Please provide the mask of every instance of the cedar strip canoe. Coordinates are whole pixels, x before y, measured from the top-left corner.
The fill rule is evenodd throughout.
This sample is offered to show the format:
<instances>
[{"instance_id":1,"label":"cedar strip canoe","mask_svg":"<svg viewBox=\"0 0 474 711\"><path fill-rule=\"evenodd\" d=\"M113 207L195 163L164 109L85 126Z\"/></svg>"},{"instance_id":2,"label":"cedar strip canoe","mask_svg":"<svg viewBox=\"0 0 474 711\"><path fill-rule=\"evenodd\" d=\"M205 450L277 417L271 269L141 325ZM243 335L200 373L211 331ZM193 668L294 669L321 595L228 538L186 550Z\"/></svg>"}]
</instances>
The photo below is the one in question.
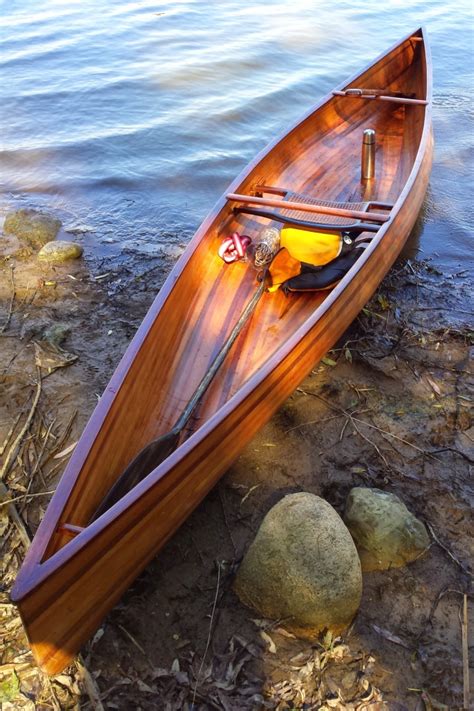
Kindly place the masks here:
<instances>
[{"instance_id":1,"label":"cedar strip canoe","mask_svg":"<svg viewBox=\"0 0 474 711\"><path fill-rule=\"evenodd\" d=\"M90 524L95 510L127 465L149 441L170 430L256 289L256 271L244 263L226 265L216 254L221 241L235 230L256 238L269 219L233 209L243 205L223 195L199 229L170 274L114 374L73 453L19 573L12 596L19 609L37 663L49 674L56 674L68 664L130 584L211 489L259 428L263 426L340 336L370 298L400 252L416 220L424 198L432 161L431 94L431 62L424 29L417 29L364 70L318 102L303 119L261 153L228 188L231 194L259 196L259 185L277 186L323 200L354 204L369 200L394 206L386 210L389 219L378 226L362 256L333 290L285 296L283 292L265 293L208 390L179 447L121 499ZM363 129L375 128L377 140L375 180L360 182L360 158ZM376 90L377 96L343 93L349 88Z\"/></svg>"}]
</instances>

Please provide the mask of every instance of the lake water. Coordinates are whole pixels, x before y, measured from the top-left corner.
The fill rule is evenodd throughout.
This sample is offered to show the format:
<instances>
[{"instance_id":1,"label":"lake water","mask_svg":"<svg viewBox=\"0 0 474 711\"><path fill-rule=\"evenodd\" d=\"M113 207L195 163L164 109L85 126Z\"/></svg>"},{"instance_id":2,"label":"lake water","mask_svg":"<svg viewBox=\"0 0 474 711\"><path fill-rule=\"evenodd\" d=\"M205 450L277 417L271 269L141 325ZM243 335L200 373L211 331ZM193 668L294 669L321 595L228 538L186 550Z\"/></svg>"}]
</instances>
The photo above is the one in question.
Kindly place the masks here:
<instances>
[{"instance_id":1,"label":"lake water","mask_svg":"<svg viewBox=\"0 0 474 711\"><path fill-rule=\"evenodd\" d=\"M472 6L470 0L321 2L277 0L272 2L181 0L167 2L87 0L1 1L0 72L1 149L0 154L0 215L13 206L31 205L59 212L67 229L78 229L91 264L97 256L112 261L125 252L151 256L162 248L174 259L231 180L263 146L310 107L318 98L422 23L427 27L434 63L434 99L435 159L419 237L420 256L432 258L443 269L462 278L472 262L472 157L474 141L472 118L473 63Z\"/></svg>"}]
</instances>

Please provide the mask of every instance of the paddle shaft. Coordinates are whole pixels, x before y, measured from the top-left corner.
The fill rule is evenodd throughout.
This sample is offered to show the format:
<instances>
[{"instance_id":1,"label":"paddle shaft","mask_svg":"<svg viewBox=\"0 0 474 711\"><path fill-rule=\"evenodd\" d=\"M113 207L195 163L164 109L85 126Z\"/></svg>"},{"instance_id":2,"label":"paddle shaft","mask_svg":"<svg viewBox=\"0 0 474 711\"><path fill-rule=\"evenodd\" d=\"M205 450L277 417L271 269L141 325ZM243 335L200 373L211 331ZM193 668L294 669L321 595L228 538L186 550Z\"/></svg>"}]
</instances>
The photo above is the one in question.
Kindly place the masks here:
<instances>
[{"instance_id":1,"label":"paddle shaft","mask_svg":"<svg viewBox=\"0 0 474 711\"><path fill-rule=\"evenodd\" d=\"M247 322L257 305L266 288L266 280L264 275L260 284L252 298L248 303L224 344L218 353L180 416L173 427L172 432L176 433L180 433L186 425L194 410L206 391L230 350L233 344Z\"/></svg>"},{"instance_id":2,"label":"paddle shaft","mask_svg":"<svg viewBox=\"0 0 474 711\"><path fill-rule=\"evenodd\" d=\"M171 430L152 441L142 449L138 453L118 478L101 502L91 519L91 523L96 519L116 502L171 454L178 447L181 434L195 409L201 400L224 361L235 341L254 311L266 287L266 272L263 273L261 282L253 296L246 306L239 319L203 377L198 386Z\"/></svg>"},{"instance_id":3,"label":"paddle shaft","mask_svg":"<svg viewBox=\"0 0 474 711\"><path fill-rule=\"evenodd\" d=\"M239 202L245 204L253 204L299 211L320 214L327 214L342 217L347 217L367 221L372 221L384 223L390 220L390 215L373 212L365 212L341 208L311 204L268 198L263 198L238 194L230 193L226 195L227 200Z\"/></svg>"}]
</instances>

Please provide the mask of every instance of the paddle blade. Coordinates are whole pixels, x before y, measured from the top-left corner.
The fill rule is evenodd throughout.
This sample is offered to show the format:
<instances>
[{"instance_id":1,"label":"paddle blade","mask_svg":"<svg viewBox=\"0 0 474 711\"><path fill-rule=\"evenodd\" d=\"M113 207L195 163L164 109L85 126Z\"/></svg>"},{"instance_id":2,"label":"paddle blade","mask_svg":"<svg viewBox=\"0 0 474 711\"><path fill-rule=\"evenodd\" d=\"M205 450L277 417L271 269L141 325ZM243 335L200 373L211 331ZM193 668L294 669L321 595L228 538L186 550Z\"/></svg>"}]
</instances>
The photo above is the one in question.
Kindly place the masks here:
<instances>
[{"instance_id":1,"label":"paddle blade","mask_svg":"<svg viewBox=\"0 0 474 711\"><path fill-rule=\"evenodd\" d=\"M179 442L180 434L172 431L153 441L141 450L118 478L105 497L92 517L90 522L95 520L118 501L160 464L177 448Z\"/></svg>"}]
</instances>

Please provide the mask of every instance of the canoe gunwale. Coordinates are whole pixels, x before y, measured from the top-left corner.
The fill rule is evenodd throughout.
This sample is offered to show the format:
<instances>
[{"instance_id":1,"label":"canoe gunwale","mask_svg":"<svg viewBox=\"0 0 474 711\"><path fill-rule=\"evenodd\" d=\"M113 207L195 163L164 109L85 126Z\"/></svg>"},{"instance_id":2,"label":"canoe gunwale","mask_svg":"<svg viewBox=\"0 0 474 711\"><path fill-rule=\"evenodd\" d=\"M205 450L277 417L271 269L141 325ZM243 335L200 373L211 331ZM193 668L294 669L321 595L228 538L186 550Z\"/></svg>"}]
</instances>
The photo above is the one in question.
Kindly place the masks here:
<instances>
[{"instance_id":1,"label":"canoe gunwale","mask_svg":"<svg viewBox=\"0 0 474 711\"><path fill-rule=\"evenodd\" d=\"M42 562L42 559L89 452L99 434L101 426L115 399L116 394L126 378L133 360L149 335L154 322L205 235L226 216L229 207L223 194L196 232L183 256L174 267L153 303L114 373L75 450L50 503L50 509L40 526L12 592L12 600L19 602L35 589L43 584L51 573L58 570L69 560L75 556L104 530L128 512L143 494L153 487L213 431L219 422L224 422L249 396L255 388L265 380L281 361L285 361L295 348L330 310L342 308L346 290L358 273L363 274L369 261L374 259L388 231L395 229L409 195L417 181L429 146L431 131L431 103L432 99L431 58L424 28L420 28L408 35L336 88L344 87L352 82L406 41L420 33L425 42L427 105L412 110L425 110L423 127L416 156L407 180L390 213L390 220L381 227L357 262L299 329L268 358L260 369L217 411L166 460L118 502L63 547ZM335 98L331 90L285 132L265 147L235 179L225 192L235 192L264 158L313 114Z\"/></svg>"}]
</instances>

